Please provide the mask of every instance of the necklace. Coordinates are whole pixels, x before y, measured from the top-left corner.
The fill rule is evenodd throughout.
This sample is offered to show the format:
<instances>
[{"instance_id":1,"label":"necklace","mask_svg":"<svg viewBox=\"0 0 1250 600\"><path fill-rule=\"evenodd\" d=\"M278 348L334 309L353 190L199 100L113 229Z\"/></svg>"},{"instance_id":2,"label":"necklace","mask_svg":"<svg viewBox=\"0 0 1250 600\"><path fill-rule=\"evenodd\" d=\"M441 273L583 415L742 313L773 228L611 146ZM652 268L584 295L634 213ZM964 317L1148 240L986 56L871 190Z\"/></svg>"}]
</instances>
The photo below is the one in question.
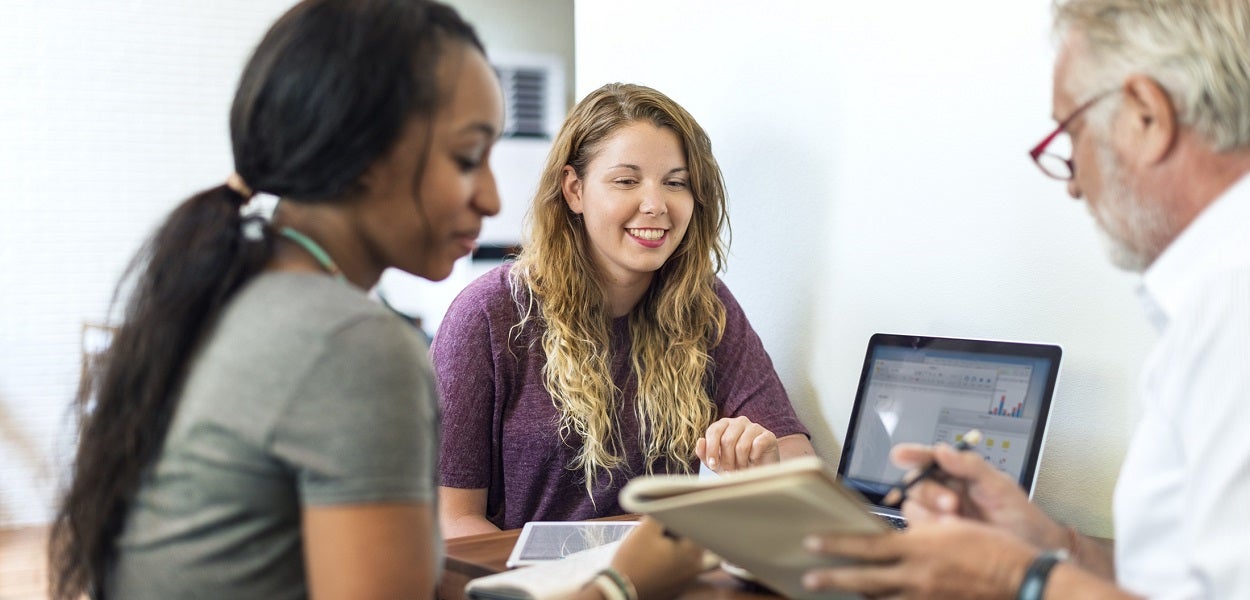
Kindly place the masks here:
<instances>
[{"instance_id":1,"label":"necklace","mask_svg":"<svg viewBox=\"0 0 1250 600\"><path fill-rule=\"evenodd\" d=\"M345 277L339 268L330 256L322 247L309 237L290 227L284 227L280 230L280 234L298 245L315 258L315 259L323 269L340 281L346 281Z\"/></svg>"}]
</instances>

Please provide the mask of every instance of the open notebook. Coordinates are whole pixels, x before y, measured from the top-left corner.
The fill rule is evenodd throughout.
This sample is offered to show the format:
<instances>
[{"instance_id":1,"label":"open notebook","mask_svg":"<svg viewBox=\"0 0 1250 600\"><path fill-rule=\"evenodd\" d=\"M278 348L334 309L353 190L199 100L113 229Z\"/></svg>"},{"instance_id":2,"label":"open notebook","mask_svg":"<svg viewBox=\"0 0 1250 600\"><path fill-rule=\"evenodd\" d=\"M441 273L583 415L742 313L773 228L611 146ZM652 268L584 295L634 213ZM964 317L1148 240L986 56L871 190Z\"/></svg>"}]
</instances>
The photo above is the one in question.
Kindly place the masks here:
<instances>
[{"instance_id":1,"label":"open notebook","mask_svg":"<svg viewBox=\"0 0 1250 600\"><path fill-rule=\"evenodd\" d=\"M1043 444L1051 402L1057 379L1061 352L1057 345L887 334L874 334L869 342L838 471L843 483L864 495L873 504L871 510L900 527L905 526L897 508L881 504L884 496L905 473L889 461L889 450L898 443L911 442L929 445L939 442L954 444L967 430L978 429L984 435L975 450L994 466L1013 477L1031 495Z\"/></svg>"}]
</instances>

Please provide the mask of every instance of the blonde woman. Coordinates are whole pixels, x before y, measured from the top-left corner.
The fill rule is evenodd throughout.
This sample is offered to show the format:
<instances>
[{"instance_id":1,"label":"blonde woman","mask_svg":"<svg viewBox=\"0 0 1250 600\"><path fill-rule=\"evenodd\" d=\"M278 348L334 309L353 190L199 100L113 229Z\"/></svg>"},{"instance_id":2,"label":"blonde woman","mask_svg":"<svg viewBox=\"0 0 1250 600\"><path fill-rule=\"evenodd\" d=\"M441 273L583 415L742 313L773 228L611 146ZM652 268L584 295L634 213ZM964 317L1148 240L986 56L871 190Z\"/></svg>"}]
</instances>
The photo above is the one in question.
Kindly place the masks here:
<instances>
[{"instance_id":1,"label":"blonde woman","mask_svg":"<svg viewBox=\"0 0 1250 600\"><path fill-rule=\"evenodd\" d=\"M573 520L621 514L616 495L628 479L645 473L691 472L699 461L720 472L813 452L806 431L795 415L770 360L736 300L717 276L727 252L721 234L728 227L723 180L705 132L684 109L655 89L612 83L589 94L572 111L554 143L531 210L525 246L515 261L490 271L466 288L451 306L434 341L433 356L441 391L444 429L440 465L440 521L447 538L516 527L532 520Z\"/></svg>"}]
</instances>

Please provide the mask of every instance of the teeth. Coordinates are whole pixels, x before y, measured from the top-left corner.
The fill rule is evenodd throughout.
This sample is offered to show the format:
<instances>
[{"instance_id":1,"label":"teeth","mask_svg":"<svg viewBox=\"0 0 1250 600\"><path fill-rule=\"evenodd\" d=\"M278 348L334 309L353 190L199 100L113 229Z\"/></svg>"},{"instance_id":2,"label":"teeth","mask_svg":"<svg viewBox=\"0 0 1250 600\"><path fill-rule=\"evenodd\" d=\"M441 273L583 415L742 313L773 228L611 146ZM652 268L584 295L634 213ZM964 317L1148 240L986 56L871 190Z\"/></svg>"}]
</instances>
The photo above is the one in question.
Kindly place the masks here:
<instances>
[{"instance_id":1,"label":"teeth","mask_svg":"<svg viewBox=\"0 0 1250 600\"><path fill-rule=\"evenodd\" d=\"M661 229L628 229L627 231L634 236L646 240L653 241L661 239L665 232Z\"/></svg>"}]
</instances>

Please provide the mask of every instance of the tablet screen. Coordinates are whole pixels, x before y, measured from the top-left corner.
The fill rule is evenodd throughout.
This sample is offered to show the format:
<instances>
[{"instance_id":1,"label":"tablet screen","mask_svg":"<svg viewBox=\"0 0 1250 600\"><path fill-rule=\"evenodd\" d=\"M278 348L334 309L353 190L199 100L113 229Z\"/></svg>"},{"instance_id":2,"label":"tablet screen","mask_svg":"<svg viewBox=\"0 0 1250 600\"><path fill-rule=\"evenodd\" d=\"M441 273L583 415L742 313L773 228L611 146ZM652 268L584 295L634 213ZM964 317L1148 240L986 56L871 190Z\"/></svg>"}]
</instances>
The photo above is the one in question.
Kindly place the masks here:
<instances>
[{"instance_id":1,"label":"tablet screen","mask_svg":"<svg viewBox=\"0 0 1250 600\"><path fill-rule=\"evenodd\" d=\"M511 567L561 559L568 555L623 539L638 523L630 521L582 521L560 522L537 521L526 523L506 564Z\"/></svg>"}]
</instances>

